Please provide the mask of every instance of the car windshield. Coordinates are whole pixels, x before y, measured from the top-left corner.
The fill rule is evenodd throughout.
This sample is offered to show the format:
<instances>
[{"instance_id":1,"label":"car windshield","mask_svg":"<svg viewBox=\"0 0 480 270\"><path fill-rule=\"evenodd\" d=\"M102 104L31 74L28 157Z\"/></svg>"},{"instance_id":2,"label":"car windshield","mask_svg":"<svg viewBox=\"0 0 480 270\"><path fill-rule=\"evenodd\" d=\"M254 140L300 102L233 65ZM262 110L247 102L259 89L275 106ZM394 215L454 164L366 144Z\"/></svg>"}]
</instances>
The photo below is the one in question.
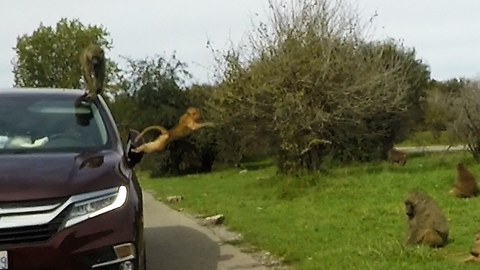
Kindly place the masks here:
<instances>
[{"instance_id":1,"label":"car windshield","mask_svg":"<svg viewBox=\"0 0 480 270\"><path fill-rule=\"evenodd\" d=\"M27 95L21 94L1 96L0 101L0 153L61 152L98 150L104 148L110 142L102 116L96 104L76 101L76 97L72 95Z\"/></svg>"}]
</instances>

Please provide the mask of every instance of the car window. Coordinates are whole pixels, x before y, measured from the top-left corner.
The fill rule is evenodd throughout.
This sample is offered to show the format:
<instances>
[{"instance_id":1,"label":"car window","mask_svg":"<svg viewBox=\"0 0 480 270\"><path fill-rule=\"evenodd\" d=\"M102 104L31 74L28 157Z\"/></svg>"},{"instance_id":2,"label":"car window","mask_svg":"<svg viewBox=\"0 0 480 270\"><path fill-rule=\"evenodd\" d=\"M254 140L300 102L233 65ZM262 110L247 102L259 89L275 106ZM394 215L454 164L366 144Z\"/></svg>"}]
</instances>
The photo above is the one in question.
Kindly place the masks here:
<instances>
[{"instance_id":1,"label":"car window","mask_svg":"<svg viewBox=\"0 0 480 270\"><path fill-rule=\"evenodd\" d=\"M102 116L97 105L90 103L81 103L71 95L54 96L50 95L14 95L0 98L0 153L5 152L59 152L92 150L106 147L109 142L109 136Z\"/></svg>"}]
</instances>

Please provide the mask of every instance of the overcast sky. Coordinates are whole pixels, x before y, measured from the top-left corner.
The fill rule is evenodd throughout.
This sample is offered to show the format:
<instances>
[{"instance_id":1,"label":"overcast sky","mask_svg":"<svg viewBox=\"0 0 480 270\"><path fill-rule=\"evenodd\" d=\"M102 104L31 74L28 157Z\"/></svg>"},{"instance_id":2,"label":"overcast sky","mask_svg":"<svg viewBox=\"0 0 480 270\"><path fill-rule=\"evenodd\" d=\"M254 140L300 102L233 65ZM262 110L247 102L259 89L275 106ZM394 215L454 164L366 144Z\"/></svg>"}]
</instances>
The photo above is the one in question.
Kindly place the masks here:
<instances>
[{"instance_id":1,"label":"overcast sky","mask_svg":"<svg viewBox=\"0 0 480 270\"><path fill-rule=\"evenodd\" d=\"M198 82L207 82L213 60L211 52L206 48L207 39L212 40L217 48L223 49L230 38L237 43L247 30L252 29L251 20L255 13L264 18L268 0L178 0L174 1L160 0L145 0L141 1L123 0L104 0L100 1L88 0L76 1L54 0L2 0L0 12L0 86L11 86L13 82L11 60L14 56L13 49L17 36L26 33L31 34L42 22L46 25L53 25L63 17L72 19L77 17L83 24L102 24L110 32L114 47L107 55L117 60L119 55L125 55L137 58L152 56L157 53L169 56L175 51L180 60L189 63L189 70ZM480 0L460 0L454 1L433 0L357 0L362 16L369 18L375 11L379 14L375 21L377 38L388 36L404 40L406 45L415 47L419 56L430 64L433 78L441 80L462 76L470 77L478 75L480 70L480 17L477 13L480 9Z\"/></svg>"}]
</instances>

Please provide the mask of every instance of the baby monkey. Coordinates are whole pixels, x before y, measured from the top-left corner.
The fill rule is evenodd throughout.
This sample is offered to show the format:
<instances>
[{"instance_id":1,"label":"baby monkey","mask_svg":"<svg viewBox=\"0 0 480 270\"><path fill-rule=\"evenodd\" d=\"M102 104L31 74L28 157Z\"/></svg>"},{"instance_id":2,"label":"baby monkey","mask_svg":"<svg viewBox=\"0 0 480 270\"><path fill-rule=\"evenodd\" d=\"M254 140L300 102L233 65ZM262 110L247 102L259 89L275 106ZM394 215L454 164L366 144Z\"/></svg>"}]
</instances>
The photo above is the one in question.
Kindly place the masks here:
<instances>
[{"instance_id":1,"label":"baby monkey","mask_svg":"<svg viewBox=\"0 0 480 270\"><path fill-rule=\"evenodd\" d=\"M136 137L135 142L136 142L147 132L151 130L158 130L162 133L153 141L145 143L136 148L131 151L137 153L143 152L147 153L151 153L157 151L163 151L168 143L174 140L176 140L187 136L197 129L207 126L214 126L214 123L210 122L206 122L200 123L198 121L200 118L200 110L191 106L180 118L176 126L175 126L169 130L161 126L150 126L146 128Z\"/></svg>"}]
</instances>

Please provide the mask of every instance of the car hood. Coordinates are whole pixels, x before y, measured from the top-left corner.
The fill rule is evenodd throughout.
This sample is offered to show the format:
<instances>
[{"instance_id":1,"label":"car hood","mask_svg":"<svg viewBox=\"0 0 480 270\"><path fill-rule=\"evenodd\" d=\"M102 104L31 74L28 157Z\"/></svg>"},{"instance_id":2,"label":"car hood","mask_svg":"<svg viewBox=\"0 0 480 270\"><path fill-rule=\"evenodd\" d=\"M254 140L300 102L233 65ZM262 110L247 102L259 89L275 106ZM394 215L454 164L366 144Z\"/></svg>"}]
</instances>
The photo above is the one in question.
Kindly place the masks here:
<instances>
[{"instance_id":1,"label":"car hood","mask_svg":"<svg viewBox=\"0 0 480 270\"><path fill-rule=\"evenodd\" d=\"M17 154L0 154L0 201L18 201L42 199L62 197L117 186L125 182L126 178L119 175L118 167L123 158L119 153L112 151L103 151L105 152L85 153L67 153Z\"/></svg>"}]
</instances>

